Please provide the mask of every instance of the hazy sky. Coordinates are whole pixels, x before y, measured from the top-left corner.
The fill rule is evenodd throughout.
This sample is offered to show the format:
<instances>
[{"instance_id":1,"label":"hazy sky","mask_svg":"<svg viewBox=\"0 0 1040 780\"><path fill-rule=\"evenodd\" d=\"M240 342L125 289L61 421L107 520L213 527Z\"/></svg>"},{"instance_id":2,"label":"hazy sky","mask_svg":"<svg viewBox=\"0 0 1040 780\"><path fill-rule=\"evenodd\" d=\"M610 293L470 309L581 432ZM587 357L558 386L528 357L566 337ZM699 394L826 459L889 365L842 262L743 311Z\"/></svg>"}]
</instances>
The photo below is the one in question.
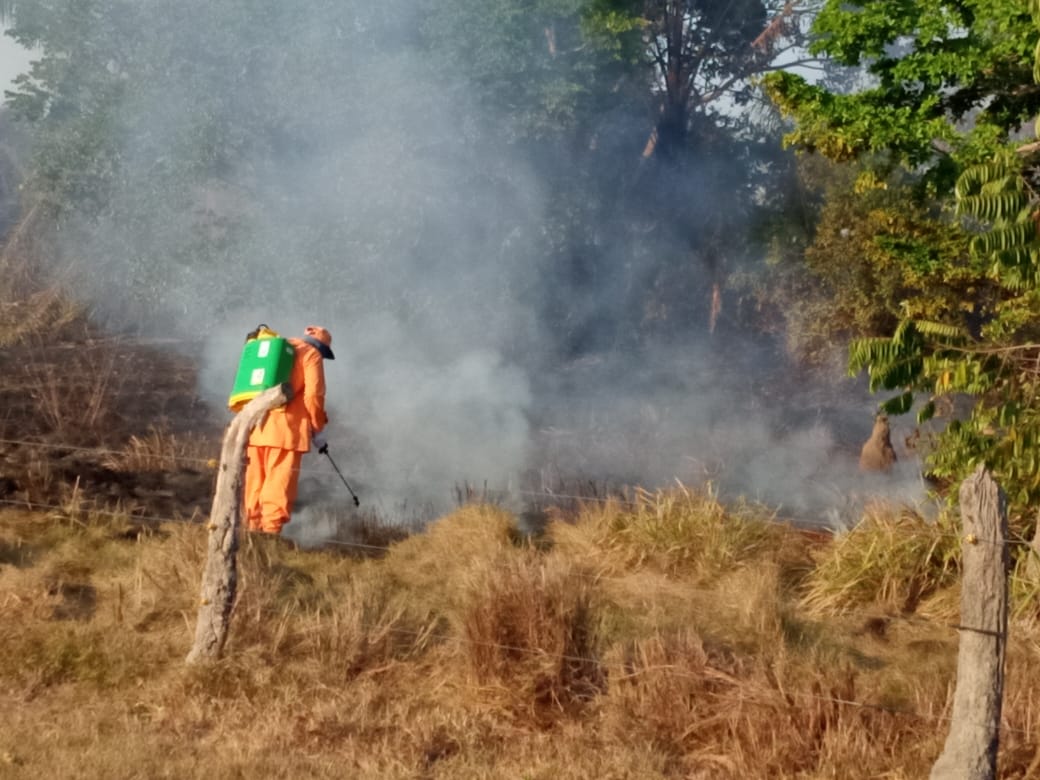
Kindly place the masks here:
<instances>
[{"instance_id":1,"label":"hazy sky","mask_svg":"<svg viewBox=\"0 0 1040 780\"><path fill-rule=\"evenodd\" d=\"M15 77L28 69L29 63L32 58L32 53L21 46L5 34L0 36L0 93L11 88ZM6 31L5 27L0 27L0 32Z\"/></svg>"}]
</instances>

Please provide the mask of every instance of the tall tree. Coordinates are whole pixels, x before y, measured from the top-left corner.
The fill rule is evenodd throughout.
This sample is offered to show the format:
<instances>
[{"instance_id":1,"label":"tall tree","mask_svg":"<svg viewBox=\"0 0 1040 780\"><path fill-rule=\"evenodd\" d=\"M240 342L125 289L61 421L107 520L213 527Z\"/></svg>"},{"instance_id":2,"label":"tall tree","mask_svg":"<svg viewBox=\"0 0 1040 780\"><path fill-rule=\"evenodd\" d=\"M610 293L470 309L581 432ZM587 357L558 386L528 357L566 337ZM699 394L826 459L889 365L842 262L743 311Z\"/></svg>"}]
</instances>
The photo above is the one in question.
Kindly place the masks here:
<instances>
[{"instance_id":1,"label":"tall tree","mask_svg":"<svg viewBox=\"0 0 1040 780\"><path fill-rule=\"evenodd\" d=\"M751 81L765 72L797 62L805 17L812 5L764 0L593 0L587 22L593 33L611 40L618 55L640 64L646 89L643 99L646 127L625 199L614 202L627 213L631 231L620 236L615 232L611 242L627 244L649 284L634 286L645 291L633 303L657 332L692 326L713 327L718 312L723 282L750 244L749 218L760 202L757 173L769 168L772 141L766 126L754 123L751 107L758 95ZM607 220L623 228L626 220Z\"/></svg>"},{"instance_id":2,"label":"tall tree","mask_svg":"<svg viewBox=\"0 0 1040 780\"><path fill-rule=\"evenodd\" d=\"M650 68L658 116L643 155L657 154L667 158L683 154L701 114L720 115L751 99L750 78L778 67L791 67L790 53L802 44L802 23L811 8L790 2L763 0L593 0L590 22L602 34L616 37L618 50L631 57L636 47L641 48L641 57Z\"/></svg>"}]
</instances>

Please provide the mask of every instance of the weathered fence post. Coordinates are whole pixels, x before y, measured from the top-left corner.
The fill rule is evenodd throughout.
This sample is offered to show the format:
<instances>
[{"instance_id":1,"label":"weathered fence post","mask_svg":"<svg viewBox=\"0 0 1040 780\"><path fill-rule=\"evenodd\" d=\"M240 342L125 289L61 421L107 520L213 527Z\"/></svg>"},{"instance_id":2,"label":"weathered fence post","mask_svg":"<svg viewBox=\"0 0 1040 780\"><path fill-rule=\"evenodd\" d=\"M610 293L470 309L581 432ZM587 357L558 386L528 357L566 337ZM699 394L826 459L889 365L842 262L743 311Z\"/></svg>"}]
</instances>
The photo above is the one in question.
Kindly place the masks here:
<instances>
[{"instance_id":1,"label":"weathered fence post","mask_svg":"<svg viewBox=\"0 0 1040 780\"><path fill-rule=\"evenodd\" d=\"M931 771L931 780L992 780L996 774L1003 689L1008 611L1008 566L1006 496L985 468L980 466L973 475L962 483L959 494L963 524L963 567L958 666L951 723L944 749Z\"/></svg>"},{"instance_id":2,"label":"weathered fence post","mask_svg":"<svg viewBox=\"0 0 1040 780\"><path fill-rule=\"evenodd\" d=\"M186 659L189 664L219 657L227 637L231 613L235 598L237 585L236 555L238 546L238 531L241 521L246 447L250 432L263 418L269 410L285 403L291 398L292 390L287 384L264 391L249 402L234 418L224 436L215 492L208 524L209 531L207 557L204 569L194 643Z\"/></svg>"}]
</instances>

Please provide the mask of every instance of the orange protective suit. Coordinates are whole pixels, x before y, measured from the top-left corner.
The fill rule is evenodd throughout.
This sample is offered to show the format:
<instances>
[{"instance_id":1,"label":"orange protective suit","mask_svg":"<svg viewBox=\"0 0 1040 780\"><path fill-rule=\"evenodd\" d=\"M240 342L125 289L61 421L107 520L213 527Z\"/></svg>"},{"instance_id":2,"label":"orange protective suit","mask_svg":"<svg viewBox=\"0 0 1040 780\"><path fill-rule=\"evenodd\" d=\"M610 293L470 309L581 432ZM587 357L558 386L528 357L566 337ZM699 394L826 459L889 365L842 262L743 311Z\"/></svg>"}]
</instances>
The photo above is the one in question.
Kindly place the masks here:
<instances>
[{"instance_id":1,"label":"orange protective suit","mask_svg":"<svg viewBox=\"0 0 1040 780\"><path fill-rule=\"evenodd\" d=\"M322 430L327 422L325 407L325 384L323 353L331 358L332 354L328 347L331 342L328 332L321 328L309 327L305 339L288 338L296 353L289 380L294 396L285 406L270 411L263 422L252 431L248 442L244 497L246 522L249 530L277 534L289 520L297 493L300 463L304 454L310 450L312 435Z\"/></svg>"}]
</instances>

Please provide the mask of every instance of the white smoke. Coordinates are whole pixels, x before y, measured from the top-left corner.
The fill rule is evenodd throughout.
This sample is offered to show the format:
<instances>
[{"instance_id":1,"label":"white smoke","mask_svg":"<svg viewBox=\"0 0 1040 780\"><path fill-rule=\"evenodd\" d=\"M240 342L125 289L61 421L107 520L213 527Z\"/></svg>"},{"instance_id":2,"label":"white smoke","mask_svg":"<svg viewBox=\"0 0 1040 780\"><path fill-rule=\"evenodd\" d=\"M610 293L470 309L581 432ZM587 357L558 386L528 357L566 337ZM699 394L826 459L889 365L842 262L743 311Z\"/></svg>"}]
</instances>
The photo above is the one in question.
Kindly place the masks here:
<instances>
[{"instance_id":1,"label":"white smoke","mask_svg":"<svg viewBox=\"0 0 1040 780\"><path fill-rule=\"evenodd\" d=\"M489 143L474 123L495 121L469 102L467 84L455 73L432 71L405 46L412 20L396 4L353 3L348 29L303 16L278 48L236 63L235 79L222 70L192 69L198 81L185 84L157 71L155 89L133 95L125 109L121 166L125 182L107 213L65 226L65 262L83 269L79 290L113 326L202 340L200 392L216 409L224 407L245 333L262 322L289 336L314 323L330 329L337 360L326 363L331 452L365 503L391 513L404 504L442 510L459 484L505 492L531 486L530 472L585 479L646 485L715 483L730 497L742 494L816 521L862 489L853 452L869 433L875 403L857 382L841 385L842 400L823 410L821 403L766 392L779 360L767 346L730 343L703 330L687 343L631 349L583 365L559 361L561 336L544 322L545 300L562 300L545 253L551 186L508 137ZM283 148L277 137L243 155L235 168L190 184L164 178L169 157L188 144L234 143L236 139L202 137L192 106L202 93L215 106L251 117L277 112L291 137L308 141ZM611 322L618 288L649 282L624 259L601 272L568 316L577 323ZM306 460L301 502L348 500L329 464L313 454ZM401 41L359 48L380 15L394 15ZM900 500L921 494L913 478L875 485ZM205 61L207 37L185 27L184 51ZM148 217L128 224L127 213Z\"/></svg>"}]
</instances>

